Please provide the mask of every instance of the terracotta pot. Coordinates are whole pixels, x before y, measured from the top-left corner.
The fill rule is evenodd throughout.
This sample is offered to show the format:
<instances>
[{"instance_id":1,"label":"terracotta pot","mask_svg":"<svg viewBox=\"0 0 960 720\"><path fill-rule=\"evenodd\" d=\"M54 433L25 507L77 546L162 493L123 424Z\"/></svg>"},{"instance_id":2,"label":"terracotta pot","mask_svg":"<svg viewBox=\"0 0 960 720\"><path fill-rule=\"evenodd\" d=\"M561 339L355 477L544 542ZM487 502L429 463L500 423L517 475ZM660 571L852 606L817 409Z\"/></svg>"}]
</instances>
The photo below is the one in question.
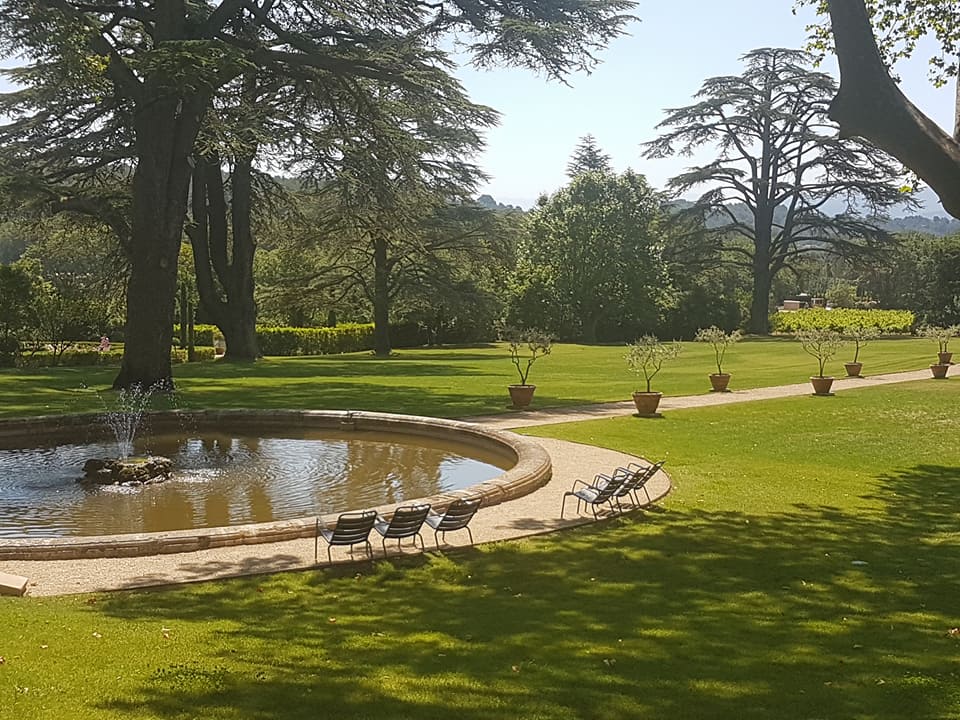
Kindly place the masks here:
<instances>
[{"instance_id":1,"label":"terracotta pot","mask_svg":"<svg viewBox=\"0 0 960 720\"><path fill-rule=\"evenodd\" d=\"M813 386L815 395L830 395L831 388L835 378L831 376L811 376L810 380Z\"/></svg>"},{"instance_id":2,"label":"terracotta pot","mask_svg":"<svg viewBox=\"0 0 960 720\"><path fill-rule=\"evenodd\" d=\"M931 372L934 379L943 379L947 378L947 373L950 366L947 364L934 364L930 365Z\"/></svg>"},{"instance_id":3,"label":"terracotta pot","mask_svg":"<svg viewBox=\"0 0 960 720\"><path fill-rule=\"evenodd\" d=\"M532 401L536 386L531 384L521 385L514 384L508 386L513 408L526 408Z\"/></svg>"},{"instance_id":4,"label":"terracotta pot","mask_svg":"<svg viewBox=\"0 0 960 720\"><path fill-rule=\"evenodd\" d=\"M633 399L639 415L646 417L652 417L657 415L657 408L663 393L657 392L633 392Z\"/></svg>"},{"instance_id":5,"label":"terracotta pot","mask_svg":"<svg viewBox=\"0 0 960 720\"><path fill-rule=\"evenodd\" d=\"M947 365L952 364L952 352L938 352L938 358L939 364L943 365Z\"/></svg>"},{"instance_id":6,"label":"terracotta pot","mask_svg":"<svg viewBox=\"0 0 960 720\"><path fill-rule=\"evenodd\" d=\"M713 392L726 392L731 377L729 373L721 373L719 374L710 374L709 377L712 387Z\"/></svg>"},{"instance_id":7,"label":"terracotta pot","mask_svg":"<svg viewBox=\"0 0 960 720\"><path fill-rule=\"evenodd\" d=\"M860 377L863 363L859 362L848 362L844 364L848 377Z\"/></svg>"}]
</instances>

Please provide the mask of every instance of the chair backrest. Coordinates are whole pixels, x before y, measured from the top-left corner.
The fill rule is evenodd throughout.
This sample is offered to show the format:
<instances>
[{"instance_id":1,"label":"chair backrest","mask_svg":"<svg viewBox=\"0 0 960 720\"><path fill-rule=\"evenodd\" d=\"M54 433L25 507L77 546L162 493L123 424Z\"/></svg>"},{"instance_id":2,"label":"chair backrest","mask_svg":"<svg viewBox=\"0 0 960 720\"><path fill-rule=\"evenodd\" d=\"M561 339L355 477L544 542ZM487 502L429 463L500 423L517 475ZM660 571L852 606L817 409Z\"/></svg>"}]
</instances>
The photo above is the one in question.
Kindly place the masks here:
<instances>
[{"instance_id":1,"label":"chair backrest","mask_svg":"<svg viewBox=\"0 0 960 720\"><path fill-rule=\"evenodd\" d=\"M430 504L418 504L420 505L401 506L396 509L391 519L387 530L383 533L385 538L401 538L416 535L420 530L430 510Z\"/></svg>"},{"instance_id":2,"label":"chair backrest","mask_svg":"<svg viewBox=\"0 0 960 720\"><path fill-rule=\"evenodd\" d=\"M332 543L350 544L363 542L369 535L374 525L376 518L376 510L344 513L339 516L331 538Z\"/></svg>"},{"instance_id":3,"label":"chair backrest","mask_svg":"<svg viewBox=\"0 0 960 720\"><path fill-rule=\"evenodd\" d=\"M465 498L456 500L449 505L442 519L436 528L437 531L448 531L461 529L466 527L481 505L482 498Z\"/></svg>"},{"instance_id":4,"label":"chair backrest","mask_svg":"<svg viewBox=\"0 0 960 720\"><path fill-rule=\"evenodd\" d=\"M594 504L598 504L606 502L611 498L618 495L624 484L631 476L626 474L620 474L614 473L610 481L601 487L597 495L591 502Z\"/></svg>"},{"instance_id":5,"label":"chair backrest","mask_svg":"<svg viewBox=\"0 0 960 720\"><path fill-rule=\"evenodd\" d=\"M647 467L638 467L634 470L625 474L624 481L620 488L616 493L619 498L635 490L642 488L664 465L666 461L659 461Z\"/></svg>"}]
</instances>

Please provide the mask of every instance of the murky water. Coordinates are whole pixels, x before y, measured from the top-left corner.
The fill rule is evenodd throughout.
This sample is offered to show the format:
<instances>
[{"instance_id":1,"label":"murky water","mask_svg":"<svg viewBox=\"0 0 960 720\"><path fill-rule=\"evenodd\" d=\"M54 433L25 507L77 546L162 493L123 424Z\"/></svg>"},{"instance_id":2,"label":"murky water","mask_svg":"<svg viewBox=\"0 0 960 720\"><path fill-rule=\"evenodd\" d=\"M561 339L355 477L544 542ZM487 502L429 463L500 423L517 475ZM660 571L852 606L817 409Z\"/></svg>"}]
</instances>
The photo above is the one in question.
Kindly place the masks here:
<instances>
[{"instance_id":1,"label":"murky water","mask_svg":"<svg viewBox=\"0 0 960 720\"><path fill-rule=\"evenodd\" d=\"M479 450L432 439L380 433L344 433L308 430L283 433L276 437L253 437L234 433L171 433L136 439L135 454L156 454L173 460L174 475L164 483L135 488L113 486L91 487L76 482L87 458L115 456L116 445L109 441L0 450L0 538L81 536L224 526L286 519L358 509L422 497L479 483L503 473L502 461Z\"/></svg>"}]
</instances>

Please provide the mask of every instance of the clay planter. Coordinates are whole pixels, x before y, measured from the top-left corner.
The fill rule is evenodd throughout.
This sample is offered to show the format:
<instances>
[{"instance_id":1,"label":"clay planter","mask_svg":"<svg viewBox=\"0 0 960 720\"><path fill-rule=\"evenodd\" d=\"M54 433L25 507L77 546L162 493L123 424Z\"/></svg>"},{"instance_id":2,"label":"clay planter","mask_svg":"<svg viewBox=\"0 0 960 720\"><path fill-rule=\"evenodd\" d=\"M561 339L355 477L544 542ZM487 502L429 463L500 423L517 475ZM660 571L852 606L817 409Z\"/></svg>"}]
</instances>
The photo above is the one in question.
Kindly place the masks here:
<instances>
[{"instance_id":1,"label":"clay planter","mask_svg":"<svg viewBox=\"0 0 960 720\"><path fill-rule=\"evenodd\" d=\"M663 393L658 392L634 392L632 397L639 415L645 417L658 417L657 408Z\"/></svg>"},{"instance_id":2,"label":"clay planter","mask_svg":"<svg viewBox=\"0 0 960 720\"><path fill-rule=\"evenodd\" d=\"M940 365L947 365L952 364L952 352L938 352L938 360Z\"/></svg>"},{"instance_id":3,"label":"clay planter","mask_svg":"<svg viewBox=\"0 0 960 720\"><path fill-rule=\"evenodd\" d=\"M844 364L848 377L860 377L863 365L863 363L859 362L848 362Z\"/></svg>"},{"instance_id":4,"label":"clay planter","mask_svg":"<svg viewBox=\"0 0 960 720\"><path fill-rule=\"evenodd\" d=\"M523 385L514 384L508 386L513 408L526 408L532 401L536 386L531 384Z\"/></svg>"},{"instance_id":5,"label":"clay planter","mask_svg":"<svg viewBox=\"0 0 960 720\"><path fill-rule=\"evenodd\" d=\"M729 373L720 373L722 374L712 373L709 377L712 387L712 392L726 392L731 377Z\"/></svg>"},{"instance_id":6,"label":"clay planter","mask_svg":"<svg viewBox=\"0 0 960 720\"><path fill-rule=\"evenodd\" d=\"M948 364L944 364L934 364L930 365L930 369L932 373L933 379L945 379L950 366Z\"/></svg>"},{"instance_id":7,"label":"clay planter","mask_svg":"<svg viewBox=\"0 0 960 720\"><path fill-rule=\"evenodd\" d=\"M814 394L823 396L830 395L831 388L835 378L831 376L813 376L809 377L814 389Z\"/></svg>"}]
</instances>

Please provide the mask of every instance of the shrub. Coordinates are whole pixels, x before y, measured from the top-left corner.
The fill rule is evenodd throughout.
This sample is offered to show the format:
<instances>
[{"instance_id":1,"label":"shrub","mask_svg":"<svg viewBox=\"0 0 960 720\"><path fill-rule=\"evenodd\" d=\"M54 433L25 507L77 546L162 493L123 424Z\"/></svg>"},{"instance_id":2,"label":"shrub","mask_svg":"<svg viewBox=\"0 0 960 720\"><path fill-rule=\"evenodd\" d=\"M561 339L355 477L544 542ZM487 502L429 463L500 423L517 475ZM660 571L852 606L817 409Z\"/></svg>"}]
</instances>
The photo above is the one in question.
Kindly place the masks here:
<instances>
[{"instance_id":1,"label":"shrub","mask_svg":"<svg viewBox=\"0 0 960 720\"><path fill-rule=\"evenodd\" d=\"M215 325L201 324L196 324L194 327L194 344L197 346L214 346L216 338L223 338L219 330ZM174 324L174 343L179 345L180 331L180 324Z\"/></svg>"},{"instance_id":2,"label":"shrub","mask_svg":"<svg viewBox=\"0 0 960 720\"><path fill-rule=\"evenodd\" d=\"M336 354L373 349L373 323L348 323L331 328L257 327L257 338L261 352L265 355L283 356Z\"/></svg>"},{"instance_id":3,"label":"shrub","mask_svg":"<svg viewBox=\"0 0 960 720\"><path fill-rule=\"evenodd\" d=\"M831 330L841 332L848 328L856 326L865 327L874 326L883 334L909 333L915 322L914 312L903 310L866 310L845 308L829 310L819 308L775 313L773 317L771 331L794 334L803 331L817 329Z\"/></svg>"},{"instance_id":4,"label":"shrub","mask_svg":"<svg viewBox=\"0 0 960 720\"><path fill-rule=\"evenodd\" d=\"M18 364L20 357L20 344L16 337L11 336L6 337L0 337L0 367L14 367Z\"/></svg>"},{"instance_id":5,"label":"shrub","mask_svg":"<svg viewBox=\"0 0 960 720\"><path fill-rule=\"evenodd\" d=\"M625 357L628 367L639 377L644 377L647 393L651 392L651 381L660 371L664 362L669 359L677 358L683 348L678 342L662 342L656 336L646 335L639 338L628 346L628 351Z\"/></svg>"}]
</instances>

